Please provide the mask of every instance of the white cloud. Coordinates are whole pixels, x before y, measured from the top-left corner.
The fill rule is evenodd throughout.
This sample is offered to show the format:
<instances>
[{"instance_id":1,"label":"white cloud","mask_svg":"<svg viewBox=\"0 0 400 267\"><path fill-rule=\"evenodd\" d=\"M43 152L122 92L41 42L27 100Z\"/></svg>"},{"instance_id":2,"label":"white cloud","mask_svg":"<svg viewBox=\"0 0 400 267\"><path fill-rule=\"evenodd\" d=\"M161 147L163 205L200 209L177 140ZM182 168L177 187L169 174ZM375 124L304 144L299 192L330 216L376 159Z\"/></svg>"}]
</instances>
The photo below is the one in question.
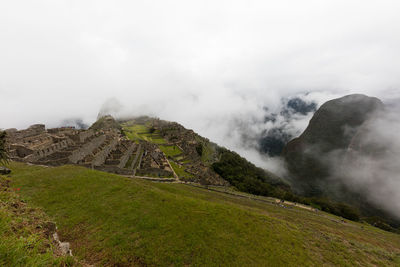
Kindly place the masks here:
<instances>
[{"instance_id":1,"label":"white cloud","mask_svg":"<svg viewBox=\"0 0 400 267\"><path fill-rule=\"evenodd\" d=\"M0 90L2 109L0 116L0 128L23 127L41 121L53 127L65 118L80 117L89 123L95 119L102 104L109 98L117 98L131 115L150 113L165 119L177 121L224 145L237 149L235 134L230 133L233 138L225 138L230 131L229 122L232 118L245 119L261 115L263 106L277 107L281 97L314 90L314 97L324 101L330 96L358 92L389 99L393 96L399 97L400 76L398 72L400 68L400 18L397 13L400 7L399 1L182 1L69 1L1 1L0 6ZM303 121L296 127L304 127Z\"/></svg>"}]
</instances>

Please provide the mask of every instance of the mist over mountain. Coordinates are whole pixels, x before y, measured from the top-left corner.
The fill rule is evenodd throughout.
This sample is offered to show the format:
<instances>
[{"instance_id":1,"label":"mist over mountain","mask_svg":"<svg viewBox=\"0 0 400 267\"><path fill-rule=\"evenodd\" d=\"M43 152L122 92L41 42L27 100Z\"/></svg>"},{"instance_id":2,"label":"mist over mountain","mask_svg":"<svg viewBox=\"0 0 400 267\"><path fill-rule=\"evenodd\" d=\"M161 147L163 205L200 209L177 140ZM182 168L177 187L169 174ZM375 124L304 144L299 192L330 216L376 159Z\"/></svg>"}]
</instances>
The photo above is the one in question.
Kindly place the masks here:
<instances>
[{"instance_id":1,"label":"mist over mountain","mask_svg":"<svg viewBox=\"0 0 400 267\"><path fill-rule=\"evenodd\" d=\"M299 137L292 140L285 147L284 155L291 173L300 179L302 179L301 183L305 188L307 183L311 188L304 190L310 194L318 194L320 189L315 185L317 182L328 175L330 166L319 161L320 154L323 154L338 150L347 150L359 127L379 108L383 108L383 104L377 99L359 95L351 95L344 97L329 101L322 105L312 118L307 128Z\"/></svg>"},{"instance_id":2,"label":"mist over mountain","mask_svg":"<svg viewBox=\"0 0 400 267\"><path fill-rule=\"evenodd\" d=\"M71 118L69 119L65 119L60 122L58 126L61 127L74 127L77 129L86 129L90 126L84 122L81 118Z\"/></svg>"},{"instance_id":3,"label":"mist over mountain","mask_svg":"<svg viewBox=\"0 0 400 267\"><path fill-rule=\"evenodd\" d=\"M316 110L317 106L317 102L304 100L303 101L302 96L296 96L292 98L286 98L281 100L281 110L277 113L268 113L264 118L264 122L272 124L270 128L264 130L259 138L259 151L268 155L269 156L279 156L287 142L293 138L301 129L294 128L292 124L294 120L303 120L308 117L309 114L313 114ZM267 113L269 108L264 108Z\"/></svg>"},{"instance_id":4,"label":"mist over mountain","mask_svg":"<svg viewBox=\"0 0 400 267\"><path fill-rule=\"evenodd\" d=\"M347 96L329 101L324 104L316 111L307 128L300 136L290 141L285 147L283 153L286 162L293 187L304 195L311 196L326 196L339 201L345 201L359 207L365 214L377 212L381 210L400 218L400 194L398 190L400 183L399 169L400 141L396 133L400 123L396 109L386 106L377 98L357 94Z\"/></svg>"},{"instance_id":5,"label":"mist over mountain","mask_svg":"<svg viewBox=\"0 0 400 267\"><path fill-rule=\"evenodd\" d=\"M281 152L286 143L295 137L299 136L306 127L309 120L318 106L332 95L324 92L305 92L282 97L274 104L266 103L257 111L241 116L237 116L233 115L226 127L220 134L228 133L224 143L230 142L234 144L231 148L244 154L261 166L268 169L280 168L278 163ZM261 161L269 163L264 166Z\"/></svg>"}]
</instances>

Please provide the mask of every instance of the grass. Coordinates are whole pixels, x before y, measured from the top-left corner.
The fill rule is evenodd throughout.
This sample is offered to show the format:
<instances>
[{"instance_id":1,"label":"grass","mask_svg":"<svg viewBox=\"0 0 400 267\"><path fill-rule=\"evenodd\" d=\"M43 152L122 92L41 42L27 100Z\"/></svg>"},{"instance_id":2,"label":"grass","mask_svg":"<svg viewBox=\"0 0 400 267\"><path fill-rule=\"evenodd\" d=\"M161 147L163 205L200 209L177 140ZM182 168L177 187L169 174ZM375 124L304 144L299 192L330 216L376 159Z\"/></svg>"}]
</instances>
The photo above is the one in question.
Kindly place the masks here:
<instances>
[{"instance_id":1,"label":"grass","mask_svg":"<svg viewBox=\"0 0 400 267\"><path fill-rule=\"evenodd\" d=\"M51 220L42 210L26 205L24 200L17 194L12 191L8 188L1 185L5 180L0 175L0 266L72 266L78 264L71 256L64 256L62 257L56 256L56 249L48 236L44 235L46 223Z\"/></svg>"},{"instance_id":2,"label":"grass","mask_svg":"<svg viewBox=\"0 0 400 267\"><path fill-rule=\"evenodd\" d=\"M176 174L177 174L179 178L189 178L193 177L193 175L189 173L188 173L185 171L183 166L179 166L179 165L172 161L169 161Z\"/></svg>"},{"instance_id":3,"label":"grass","mask_svg":"<svg viewBox=\"0 0 400 267\"><path fill-rule=\"evenodd\" d=\"M148 128L144 125L134 125L128 126L124 124L122 126L125 133L130 140L136 141L143 140L143 139L139 134L139 132L148 132Z\"/></svg>"},{"instance_id":4,"label":"grass","mask_svg":"<svg viewBox=\"0 0 400 267\"><path fill-rule=\"evenodd\" d=\"M138 155L138 158L135 163L133 167L133 169L137 169L139 164L140 164L141 155L143 154L143 150L142 148L136 152L135 155L135 156Z\"/></svg>"},{"instance_id":5,"label":"grass","mask_svg":"<svg viewBox=\"0 0 400 267\"><path fill-rule=\"evenodd\" d=\"M172 157L182 154L182 150L180 150L180 148L175 145L171 146L166 146L160 145L159 147L162 152L167 156Z\"/></svg>"},{"instance_id":6,"label":"grass","mask_svg":"<svg viewBox=\"0 0 400 267\"><path fill-rule=\"evenodd\" d=\"M155 132L156 133L148 133L140 134L143 139L149 142L156 144L165 144L167 143L159 134Z\"/></svg>"},{"instance_id":7,"label":"grass","mask_svg":"<svg viewBox=\"0 0 400 267\"><path fill-rule=\"evenodd\" d=\"M57 221L61 238L70 241L76 256L93 264L109 266L120 265L182 266L186 265L217 266L319 266L323 265L364 266L395 266L399 264L400 248L400 235L382 231L371 226L352 222L340 223L340 218L322 212L318 213L296 208L291 209L194 187L188 185L155 183L138 179L132 179L75 166L65 166L54 168L48 168L37 166L29 166L19 163L11 163L13 186L21 188L21 195L35 205L41 207Z\"/></svg>"},{"instance_id":8,"label":"grass","mask_svg":"<svg viewBox=\"0 0 400 267\"><path fill-rule=\"evenodd\" d=\"M139 143L139 140L143 140L142 139L137 133L127 130L129 129L124 128L126 136L131 140L137 142L135 143Z\"/></svg>"},{"instance_id":9,"label":"grass","mask_svg":"<svg viewBox=\"0 0 400 267\"><path fill-rule=\"evenodd\" d=\"M201 142L200 138L197 138L197 140L203 144L203 150L202 152L201 159L203 163L208 163L208 164L212 162L215 154L216 153L215 149L215 145L209 142Z\"/></svg>"},{"instance_id":10,"label":"grass","mask_svg":"<svg viewBox=\"0 0 400 267\"><path fill-rule=\"evenodd\" d=\"M156 144L167 144L166 140L162 138L159 134L159 132L155 131L154 133L150 133L150 126L142 124L135 124L133 125L123 124L123 129L130 140L136 141L143 140Z\"/></svg>"},{"instance_id":11,"label":"grass","mask_svg":"<svg viewBox=\"0 0 400 267\"><path fill-rule=\"evenodd\" d=\"M172 173L168 175L160 175L156 173L146 172L142 170L140 170L135 174L138 176L148 177L153 178L172 178L174 177Z\"/></svg>"},{"instance_id":12,"label":"grass","mask_svg":"<svg viewBox=\"0 0 400 267\"><path fill-rule=\"evenodd\" d=\"M133 161L136 156L136 154L132 154L129 158L124 167L124 168L128 168L131 167Z\"/></svg>"},{"instance_id":13,"label":"grass","mask_svg":"<svg viewBox=\"0 0 400 267\"><path fill-rule=\"evenodd\" d=\"M178 155L180 156L174 156L174 160L178 161L182 161L184 158L184 156L182 155Z\"/></svg>"}]
</instances>

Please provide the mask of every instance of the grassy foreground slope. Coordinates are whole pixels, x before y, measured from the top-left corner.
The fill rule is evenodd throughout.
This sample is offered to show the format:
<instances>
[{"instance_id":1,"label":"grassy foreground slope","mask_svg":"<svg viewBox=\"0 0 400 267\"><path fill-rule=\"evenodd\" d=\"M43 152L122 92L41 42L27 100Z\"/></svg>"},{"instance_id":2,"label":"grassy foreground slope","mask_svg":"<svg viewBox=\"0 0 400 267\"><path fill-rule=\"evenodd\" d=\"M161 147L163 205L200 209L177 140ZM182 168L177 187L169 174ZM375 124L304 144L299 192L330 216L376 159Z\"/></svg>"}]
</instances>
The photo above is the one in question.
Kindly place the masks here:
<instances>
[{"instance_id":1,"label":"grassy foreground slope","mask_svg":"<svg viewBox=\"0 0 400 267\"><path fill-rule=\"evenodd\" d=\"M40 209L31 207L15 192L9 186L9 180L0 175L0 266L80 266L71 256L60 256L60 252L56 244L51 237L53 233L49 228L50 218Z\"/></svg>"},{"instance_id":2,"label":"grassy foreground slope","mask_svg":"<svg viewBox=\"0 0 400 267\"><path fill-rule=\"evenodd\" d=\"M96 265L151 265L164 266L177 265L242 266L246 265L279 266L319 266L326 264L372 266L380 265L391 266L400 265L400 235L389 233L370 226L352 222L341 223L338 217L324 213L317 213L297 208L289 209L261 202L210 191L181 184L164 184L132 179L75 166L67 166L52 168L25 165L20 163L11 163L13 187L21 187L20 194L30 202L44 209L57 223L61 239L70 242L74 255Z\"/></svg>"}]
</instances>

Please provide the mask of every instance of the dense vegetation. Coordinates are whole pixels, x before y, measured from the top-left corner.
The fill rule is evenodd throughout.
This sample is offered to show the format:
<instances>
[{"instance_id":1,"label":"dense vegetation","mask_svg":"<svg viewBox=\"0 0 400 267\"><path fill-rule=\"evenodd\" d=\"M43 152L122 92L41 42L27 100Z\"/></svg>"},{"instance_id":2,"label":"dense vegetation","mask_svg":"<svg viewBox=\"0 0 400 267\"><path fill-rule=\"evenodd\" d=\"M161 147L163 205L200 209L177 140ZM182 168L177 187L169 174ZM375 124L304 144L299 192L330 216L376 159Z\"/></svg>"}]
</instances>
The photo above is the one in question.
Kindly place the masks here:
<instances>
[{"instance_id":1,"label":"dense vegetation","mask_svg":"<svg viewBox=\"0 0 400 267\"><path fill-rule=\"evenodd\" d=\"M8 161L8 157L5 144L6 140L6 132L4 131L0 131L0 164L4 164L5 163Z\"/></svg>"},{"instance_id":2,"label":"dense vegetation","mask_svg":"<svg viewBox=\"0 0 400 267\"><path fill-rule=\"evenodd\" d=\"M349 219L349 220L358 221L360 220L360 214L358 210L354 207L351 206L344 203L340 203L332 201L326 198L321 197L319 198L315 197L311 198L303 198L299 197L299 202L313 206L318 208L323 211L327 212Z\"/></svg>"},{"instance_id":3,"label":"dense vegetation","mask_svg":"<svg viewBox=\"0 0 400 267\"><path fill-rule=\"evenodd\" d=\"M281 198L285 195L286 192L290 192L289 186L274 178L264 170L257 167L236 153L220 147L217 152L219 153L219 160L211 165L213 170L239 190L245 192L257 195L270 196Z\"/></svg>"},{"instance_id":4,"label":"dense vegetation","mask_svg":"<svg viewBox=\"0 0 400 267\"><path fill-rule=\"evenodd\" d=\"M182 184L164 184L128 178L75 166L67 166L52 168L26 165L12 162L12 186L21 188L20 193L27 201L41 207L56 221L61 239L71 243L75 257L100 266L150 265L155 266L318 266L326 265L357 266L395 266L400 264L400 236L367 225L349 221L343 222L338 217L322 212L315 212L297 207L285 208L275 204L275 200L266 198L262 201L251 200L248 196L239 197L207 190Z\"/></svg>"},{"instance_id":5,"label":"dense vegetation","mask_svg":"<svg viewBox=\"0 0 400 267\"><path fill-rule=\"evenodd\" d=\"M200 157L203 155L203 145L204 144L200 143L196 145L196 151Z\"/></svg>"},{"instance_id":6,"label":"dense vegetation","mask_svg":"<svg viewBox=\"0 0 400 267\"><path fill-rule=\"evenodd\" d=\"M236 153L223 148L219 148L220 160L212 164L214 171L220 175L239 190L245 192L257 195L276 197L282 199L296 202L314 206L319 209L351 220L357 221L361 218L357 209L346 204L334 202L324 198L315 197L311 198L303 197L295 194L291 191L290 187L264 170L249 162Z\"/></svg>"}]
</instances>

